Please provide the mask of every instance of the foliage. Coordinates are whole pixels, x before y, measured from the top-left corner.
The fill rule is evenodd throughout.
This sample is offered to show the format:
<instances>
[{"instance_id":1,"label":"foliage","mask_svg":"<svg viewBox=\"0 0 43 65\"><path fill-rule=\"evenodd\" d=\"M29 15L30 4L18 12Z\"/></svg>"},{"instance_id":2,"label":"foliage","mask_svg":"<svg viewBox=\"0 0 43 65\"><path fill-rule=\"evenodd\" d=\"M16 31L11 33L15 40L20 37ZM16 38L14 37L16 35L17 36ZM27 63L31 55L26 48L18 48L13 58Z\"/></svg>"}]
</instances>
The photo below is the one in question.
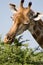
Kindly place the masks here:
<instances>
[{"instance_id":1,"label":"foliage","mask_svg":"<svg viewBox=\"0 0 43 65\"><path fill-rule=\"evenodd\" d=\"M0 65L43 65L43 52L37 53L34 54L32 50L33 49L27 49L29 48L25 45L21 43L20 44L16 38L15 41L13 44L4 44L1 40L0 43ZM26 47L27 48L22 48L22 46Z\"/></svg>"}]
</instances>

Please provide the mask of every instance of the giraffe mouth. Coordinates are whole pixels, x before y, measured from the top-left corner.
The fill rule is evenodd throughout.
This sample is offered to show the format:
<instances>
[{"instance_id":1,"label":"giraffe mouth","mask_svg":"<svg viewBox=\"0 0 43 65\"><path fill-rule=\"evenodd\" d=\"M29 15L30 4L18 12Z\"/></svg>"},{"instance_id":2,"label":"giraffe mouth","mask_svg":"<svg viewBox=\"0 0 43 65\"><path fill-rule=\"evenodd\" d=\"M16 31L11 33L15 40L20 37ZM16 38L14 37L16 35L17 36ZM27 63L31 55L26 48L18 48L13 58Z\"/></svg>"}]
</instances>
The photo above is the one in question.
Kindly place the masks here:
<instances>
[{"instance_id":1,"label":"giraffe mouth","mask_svg":"<svg viewBox=\"0 0 43 65\"><path fill-rule=\"evenodd\" d=\"M5 36L4 41L4 43L7 43L12 41L12 38L9 36Z\"/></svg>"}]
</instances>

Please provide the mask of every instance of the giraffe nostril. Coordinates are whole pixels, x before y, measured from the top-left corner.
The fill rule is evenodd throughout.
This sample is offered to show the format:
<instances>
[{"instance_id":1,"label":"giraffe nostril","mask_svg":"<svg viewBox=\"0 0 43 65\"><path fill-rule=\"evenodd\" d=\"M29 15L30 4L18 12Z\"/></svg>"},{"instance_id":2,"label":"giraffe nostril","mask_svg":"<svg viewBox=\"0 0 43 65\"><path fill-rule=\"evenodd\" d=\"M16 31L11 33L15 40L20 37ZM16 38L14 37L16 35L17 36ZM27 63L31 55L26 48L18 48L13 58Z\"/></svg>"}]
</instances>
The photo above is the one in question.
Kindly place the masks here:
<instances>
[{"instance_id":1,"label":"giraffe nostril","mask_svg":"<svg viewBox=\"0 0 43 65\"><path fill-rule=\"evenodd\" d=\"M7 38L10 40L11 40L11 38Z\"/></svg>"},{"instance_id":2,"label":"giraffe nostril","mask_svg":"<svg viewBox=\"0 0 43 65\"><path fill-rule=\"evenodd\" d=\"M9 36L6 37L8 38L6 39L11 40L11 37Z\"/></svg>"}]
</instances>

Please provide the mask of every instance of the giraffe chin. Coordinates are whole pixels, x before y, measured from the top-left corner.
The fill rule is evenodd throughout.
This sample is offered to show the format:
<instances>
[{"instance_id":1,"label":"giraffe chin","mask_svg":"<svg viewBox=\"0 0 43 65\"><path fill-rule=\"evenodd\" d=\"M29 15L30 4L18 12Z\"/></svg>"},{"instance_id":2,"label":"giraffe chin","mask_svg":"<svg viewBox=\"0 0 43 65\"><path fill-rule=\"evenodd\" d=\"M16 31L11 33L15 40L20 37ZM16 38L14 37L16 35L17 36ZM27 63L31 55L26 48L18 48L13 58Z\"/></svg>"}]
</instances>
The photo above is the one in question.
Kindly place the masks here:
<instances>
[{"instance_id":1,"label":"giraffe chin","mask_svg":"<svg viewBox=\"0 0 43 65\"><path fill-rule=\"evenodd\" d=\"M6 35L4 38L4 43L8 43L8 40Z\"/></svg>"}]
</instances>

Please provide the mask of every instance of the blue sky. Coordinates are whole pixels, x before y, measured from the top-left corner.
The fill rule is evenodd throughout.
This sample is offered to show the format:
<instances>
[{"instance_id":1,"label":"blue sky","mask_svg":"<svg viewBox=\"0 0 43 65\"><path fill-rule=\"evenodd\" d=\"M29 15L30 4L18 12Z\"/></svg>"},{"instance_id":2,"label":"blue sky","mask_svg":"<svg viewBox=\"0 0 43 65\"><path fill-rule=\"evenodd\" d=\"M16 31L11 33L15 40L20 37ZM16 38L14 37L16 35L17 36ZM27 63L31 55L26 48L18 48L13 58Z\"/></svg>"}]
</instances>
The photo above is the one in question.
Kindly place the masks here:
<instances>
[{"instance_id":1,"label":"blue sky","mask_svg":"<svg viewBox=\"0 0 43 65\"><path fill-rule=\"evenodd\" d=\"M19 6L20 0L0 0L0 34L2 34L2 38L4 38L5 35L9 30L12 24L12 21L10 17L12 14L10 8L9 8L9 3L15 3L17 5L17 8ZM32 9L37 12L38 11L38 12L42 12L43 13L43 0L25 0L24 5L26 7L28 6L28 3L29 1L32 1ZM28 32L27 33L25 32L26 36L24 35L24 38L27 38L28 37L30 39L30 42L29 43L31 43L30 46L32 45L32 47L36 47L37 44L36 42L33 42L33 38L31 36L30 32L29 33ZM36 45L34 43L36 43ZM29 36L28 35L29 34ZM32 43L33 43L33 44Z\"/></svg>"}]
</instances>

